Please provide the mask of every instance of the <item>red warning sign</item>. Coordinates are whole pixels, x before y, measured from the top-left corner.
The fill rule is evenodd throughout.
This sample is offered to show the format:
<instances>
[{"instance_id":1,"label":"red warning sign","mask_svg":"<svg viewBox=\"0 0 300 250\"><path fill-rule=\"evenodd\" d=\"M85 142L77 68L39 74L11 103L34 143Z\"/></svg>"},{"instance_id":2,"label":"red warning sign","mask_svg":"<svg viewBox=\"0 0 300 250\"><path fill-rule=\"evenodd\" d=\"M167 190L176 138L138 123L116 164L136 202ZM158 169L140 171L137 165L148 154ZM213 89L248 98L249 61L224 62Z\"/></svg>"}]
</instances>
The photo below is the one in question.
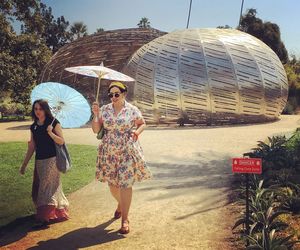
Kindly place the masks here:
<instances>
[{"instance_id":1,"label":"red warning sign","mask_svg":"<svg viewBox=\"0 0 300 250\"><path fill-rule=\"evenodd\" d=\"M261 174L262 172L262 160L259 158L232 158L232 172L235 173L244 173Z\"/></svg>"}]
</instances>

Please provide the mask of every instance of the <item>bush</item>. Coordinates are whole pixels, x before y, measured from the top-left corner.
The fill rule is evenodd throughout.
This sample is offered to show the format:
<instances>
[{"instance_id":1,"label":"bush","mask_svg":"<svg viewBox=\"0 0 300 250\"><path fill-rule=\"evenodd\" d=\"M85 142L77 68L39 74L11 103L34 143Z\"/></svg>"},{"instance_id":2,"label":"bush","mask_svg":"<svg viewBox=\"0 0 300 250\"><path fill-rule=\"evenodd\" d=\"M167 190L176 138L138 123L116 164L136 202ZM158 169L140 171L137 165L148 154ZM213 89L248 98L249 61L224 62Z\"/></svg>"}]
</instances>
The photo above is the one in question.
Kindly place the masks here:
<instances>
[{"instance_id":1,"label":"bush","mask_svg":"<svg viewBox=\"0 0 300 250\"><path fill-rule=\"evenodd\" d=\"M0 103L0 110L1 116L0 118L3 118L3 116L12 117L13 120L17 114L18 118L20 117L22 117L24 118L25 116L30 114L30 109L32 108L28 105L25 105L20 103L16 103L12 102L8 99L7 99Z\"/></svg>"},{"instance_id":2,"label":"bush","mask_svg":"<svg viewBox=\"0 0 300 250\"><path fill-rule=\"evenodd\" d=\"M260 141L257 147L250 152L243 155L252 158L262 158L263 166L263 174L260 176L250 175L249 202L249 216L250 230L249 235L245 235L245 230L242 230L243 239L251 244L245 249L260 249L264 250L287 249L292 249L295 244L300 242L297 240L293 240L294 236L294 231L290 232L289 224L282 220L282 215L291 214L300 214L300 185L295 184L299 182L300 159L300 129L298 129L288 141L284 136L269 137L267 142ZM246 220L244 213L243 216L234 224L233 229L245 224ZM245 189L242 187L240 196L245 198Z\"/></svg>"},{"instance_id":3,"label":"bush","mask_svg":"<svg viewBox=\"0 0 300 250\"><path fill-rule=\"evenodd\" d=\"M285 136L276 136L272 137L268 137L268 142L264 142L260 141L259 142L256 148L253 148L251 152L245 153L244 156L248 156L251 158L262 158L263 172L265 175L267 171L268 172L274 170L279 170L279 169L287 167L287 166L289 162L286 156L287 156L287 150L286 145L287 141Z\"/></svg>"},{"instance_id":4,"label":"bush","mask_svg":"<svg viewBox=\"0 0 300 250\"><path fill-rule=\"evenodd\" d=\"M300 212L300 185L289 182L285 188L284 189L284 193L283 200L281 205L282 209L292 212L294 214L299 214Z\"/></svg>"},{"instance_id":5,"label":"bush","mask_svg":"<svg viewBox=\"0 0 300 250\"><path fill-rule=\"evenodd\" d=\"M294 168L299 171L300 169L300 132L299 128L298 128L291 138L288 141L286 145L288 150L289 156L289 157L292 161Z\"/></svg>"},{"instance_id":6,"label":"bush","mask_svg":"<svg viewBox=\"0 0 300 250\"><path fill-rule=\"evenodd\" d=\"M290 212L286 210L289 204L284 203L285 206L278 206L275 198L280 191L272 188L264 188L264 181L256 178L251 178L251 187L249 190L249 216L250 230L249 235L245 235L245 230L243 233L243 240L247 241L251 244L245 249L259 249L263 250L284 249L291 249L295 243L299 241L291 241L294 235L289 235L285 237L282 237L282 231L288 227L288 224L280 220L280 216ZM235 224L232 229L234 229L246 223L245 213Z\"/></svg>"},{"instance_id":7,"label":"bush","mask_svg":"<svg viewBox=\"0 0 300 250\"><path fill-rule=\"evenodd\" d=\"M297 102L298 102L296 97L289 97L288 101L282 113L285 114L290 114L290 115L295 113L296 110L298 105Z\"/></svg>"},{"instance_id":8,"label":"bush","mask_svg":"<svg viewBox=\"0 0 300 250\"><path fill-rule=\"evenodd\" d=\"M295 108L289 103L288 102L282 112L282 114L285 114L290 115L294 114L295 110Z\"/></svg>"},{"instance_id":9,"label":"bush","mask_svg":"<svg viewBox=\"0 0 300 250\"><path fill-rule=\"evenodd\" d=\"M15 113L16 107L14 104L7 102L2 102L4 103L0 103L0 112L3 114L11 114Z\"/></svg>"}]
</instances>

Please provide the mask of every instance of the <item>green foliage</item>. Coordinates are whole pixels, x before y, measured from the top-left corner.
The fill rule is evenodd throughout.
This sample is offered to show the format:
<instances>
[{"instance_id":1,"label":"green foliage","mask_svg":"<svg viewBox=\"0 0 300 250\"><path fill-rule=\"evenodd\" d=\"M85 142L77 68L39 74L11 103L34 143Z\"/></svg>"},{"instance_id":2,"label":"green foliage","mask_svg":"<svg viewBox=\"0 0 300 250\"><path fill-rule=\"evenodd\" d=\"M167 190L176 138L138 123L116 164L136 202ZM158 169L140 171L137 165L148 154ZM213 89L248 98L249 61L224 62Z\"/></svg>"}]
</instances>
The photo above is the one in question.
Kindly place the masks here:
<instances>
[{"instance_id":1,"label":"green foliage","mask_svg":"<svg viewBox=\"0 0 300 250\"><path fill-rule=\"evenodd\" d=\"M292 235L285 237L276 236L276 230L274 229L269 232L269 230L263 229L262 232L253 236L246 236L246 240L247 238L251 244L245 249L250 250L287 250L292 249L292 248L295 244L299 242L300 241L291 241Z\"/></svg>"},{"instance_id":2,"label":"green foliage","mask_svg":"<svg viewBox=\"0 0 300 250\"><path fill-rule=\"evenodd\" d=\"M104 30L103 28L97 28L96 32L94 34L100 33L105 31Z\"/></svg>"},{"instance_id":3,"label":"green foliage","mask_svg":"<svg viewBox=\"0 0 300 250\"><path fill-rule=\"evenodd\" d=\"M245 153L244 156L248 156L251 158L262 158L263 171L266 171L274 169L280 169L284 167L286 167L287 161L286 155L287 155L286 143L287 141L285 137L286 136L276 136L274 137L268 137L268 142L264 143L266 142L259 141L257 147L252 149L252 152Z\"/></svg>"},{"instance_id":4,"label":"green foliage","mask_svg":"<svg viewBox=\"0 0 300 250\"><path fill-rule=\"evenodd\" d=\"M232 29L232 27L226 24L225 26L219 26L216 28L221 29Z\"/></svg>"},{"instance_id":5,"label":"green foliage","mask_svg":"<svg viewBox=\"0 0 300 250\"><path fill-rule=\"evenodd\" d=\"M287 184L282 190L283 193L282 200L280 207L295 214L300 214L300 186L299 184L295 184L291 182L288 182Z\"/></svg>"},{"instance_id":6,"label":"green foliage","mask_svg":"<svg viewBox=\"0 0 300 250\"><path fill-rule=\"evenodd\" d=\"M279 220L280 216L289 212L285 210L282 210L283 206L275 206L276 202L275 197L278 190L271 188L264 188L264 181L253 178L251 187L257 187L254 189L250 187L249 192L249 211L250 213L249 218L250 230L249 235L244 235L244 240L248 240L250 242L250 246L246 249L281 249L277 247L287 247L286 249L291 246L297 242L288 241L294 236L282 237L279 236L275 237L275 233L284 230L289 225ZM237 221L233 227L234 229L246 223L246 215L245 215ZM257 183L255 184L255 180Z\"/></svg>"},{"instance_id":7,"label":"green foliage","mask_svg":"<svg viewBox=\"0 0 300 250\"><path fill-rule=\"evenodd\" d=\"M294 132L292 136L288 141L286 145L289 153L288 156L293 165L294 168L298 171L300 171L300 131L298 127L297 131Z\"/></svg>"},{"instance_id":8,"label":"green foliage","mask_svg":"<svg viewBox=\"0 0 300 250\"><path fill-rule=\"evenodd\" d=\"M150 27L150 22L148 18L144 17L142 18L141 19L137 25L139 28L150 28L151 26Z\"/></svg>"},{"instance_id":9,"label":"green foliage","mask_svg":"<svg viewBox=\"0 0 300 250\"><path fill-rule=\"evenodd\" d=\"M249 208L250 216L249 216L251 227L251 234L263 229L264 227L271 228L281 228L287 226L283 224L274 221L279 215L287 212L283 211L275 211L274 208L275 194L278 191L272 188L267 188L263 187L264 180L252 179L253 181L251 186L250 184L249 191ZM245 215L240 219L239 219L233 227L233 229L245 223L247 221ZM241 201L245 205L245 195ZM245 189L244 187L241 193L245 194ZM255 185L253 182L258 181Z\"/></svg>"},{"instance_id":10,"label":"green foliage","mask_svg":"<svg viewBox=\"0 0 300 250\"><path fill-rule=\"evenodd\" d=\"M292 55L292 59L288 64L284 65L288 80L289 86L289 90L288 101L284 111L284 113L289 114L294 114L298 106L300 106L300 61L298 60L297 60L296 56Z\"/></svg>"},{"instance_id":11,"label":"green foliage","mask_svg":"<svg viewBox=\"0 0 300 250\"><path fill-rule=\"evenodd\" d=\"M15 218L25 216L34 213L34 207L31 198L31 189L33 174L33 158L30 162L24 176L19 175L19 168L21 165L27 149L27 144L24 142L10 142L8 143L0 143L1 174L0 177L0 225L3 225L15 219ZM68 145L72 162L72 169L67 173L61 175L62 179L64 193L69 194L77 190L91 182L94 178L94 174L96 153L96 149L94 146L80 145Z\"/></svg>"},{"instance_id":12,"label":"green foliage","mask_svg":"<svg viewBox=\"0 0 300 250\"><path fill-rule=\"evenodd\" d=\"M286 105L282 113L282 114L286 114L290 115L295 114L295 110L296 111L298 106L297 99L295 96L291 96L293 97L289 97Z\"/></svg>"},{"instance_id":13,"label":"green foliage","mask_svg":"<svg viewBox=\"0 0 300 250\"><path fill-rule=\"evenodd\" d=\"M12 97L16 100L18 100L25 104L29 99L29 94L31 90L37 83L37 79L46 63L50 60L51 52L45 43L41 42L37 35L29 34L23 34L17 37L16 47L12 51L13 55L18 58L18 64L21 68L18 73L21 75L19 81L15 82L12 89L13 93Z\"/></svg>"},{"instance_id":14,"label":"green foliage","mask_svg":"<svg viewBox=\"0 0 300 250\"><path fill-rule=\"evenodd\" d=\"M71 41L71 34L69 30L68 31L69 23L69 22L65 20L64 16L61 16L56 19L53 18L51 6L47 8L46 4L40 3L40 7L37 11L39 18L37 21L42 23L42 32L39 33L45 42L48 47L52 50L52 53L54 53L60 48ZM29 29L27 29L27 32L32 33L37 29L35 29L35 25L31 25ZM37 23L33 22L33 24Z\"/></svg>"},{"instance_id":15,"label":"green foliage","mask_svg":"<svg viewBox=\"0 0 300 250\"><path fill-rule=\"evenodd\" d=\"M2 98L4 93L10 93L9 97L13 98L16 103L20 103L25 105L29 105L29 94L34 86L37 84L37 79L46 63L50 60L52 53L49 47L54 51L58 49L58 47L63 45L60 38L55 43L48 37L58 37L60 30L51 31L56 24L67 27L66 23L63 18L58 19L57 24L53 19L51 12L51 8L46 9L46 5L37 0L24 1L10 0L4 0L0 5L0 98ZM11 22L14 18L22 23L22 34L16 34L12 29Z\"/></svg>"},{"instance_id":16,"label":"green foliage","mask_svg":"<svg viewBox=\"0 0 300 250\"><path fill-rule=\"evenodd\" d=\"M3 6L0 5L0 9L6 15L6 19L9 19L11 16L21 22L21 34L35 34L51 49L54 54L57 50L61 47L67 43L70 42L71 36L70 32L68 30L69 22L65 20L64 16L61 16L54 20L51 7L47 7L45 4L38 0L23 1L11 0L6 0Z\"/></svg>"},{"instance_id":17,"label":"green foliage","mask_svg":"<svg viewBox=\"0 0 300 250\"><path fill-rule=\"evenodd\" d=\"M87 26L82 22L76 22L71 26L70 30L71 34L71 40L75 40L84 36L88 35L87 30Z\"/></svg>"},{"instance_id":18,"label":"green foliage","mask_svg":"<svg viewBox=\"0 0 300 250\"><path fill-rule=\"evenodd\" d=\"M4 99L0 104L0 111L2 115L9 115L14 114L21 115L26 116L24 115L29 115L30 111L30 106L26 106L20 103L15 103L10 100L12 99L6 98L8 99Z\"/></svg>"},{"instance_id":19,"label":"green foliage","mask_svg":"<svg viewBox=\"0 0 300 250\"><path fill-rule=\"evenodd\" d=\"M31 34L21 34L21 35L13 37L13 41L10 47L10 50L7 50L0 54L0 58L2 59L0 63L0 72L4 72L4 74L0 76L0 81L6 84L2 85L4 90L12 92L11 96L16 102L20 102L24 104L29 104L29 94L32 88L36 85L38 76L41 72L44 66L49 60L51 56L51 53L47 46L35 35Z\"/></svg>"},{"instance_id":20,"label":"green foliage","mask_svg":"<svg viewBox=\"0 0 300 250\"><path fill-rule=\"evenodd\" d=\"M265 250L278 249L292 249L294 245L300 241L292 241L293 235L289 235L285 230L287 229L289 224L283 221L281 217L289 213L300 214L300 185L292 182L293 178L297 179L298 173L297 164L299 163L300 151L300 129L297 130L289 140L282 136L269 137L267 143L260 141L257 147L251 152L244 154L248 156L262 158L263 162L263 168L273 171L273 175L267 175L266 170L263 173L262 177L258 177L255 175L250 175L249 201L249 218L250 230L249 235L245 235L245 231L243 231L244 236L243 239L249 241L250 245L245 249L261 249ZM233 228L234 229L246 223L246 218L244 214L240 219L237 220ZM245 200L245 187L241 189L241 195ZM262 178L269 177L267 184ZM241 201L245 204L244 200Z\"/></svg>"},{"instance_id":21,"label":"green foliage","mask_svg":"<svg viewBox=\"0 0 300 250\"><path fill-rule=\"evenodd\" d=\"M256 17L257 12L256 9L249 9L246 14L242 16L240 25L238 28L243 31L248 33L256 37L268 45L277 55L283 63L288 63L288 54L284 44L281 39L280 29L278 25L274 23L268 22L263 22L260 18Z\"/></svg>"}]
</instances>

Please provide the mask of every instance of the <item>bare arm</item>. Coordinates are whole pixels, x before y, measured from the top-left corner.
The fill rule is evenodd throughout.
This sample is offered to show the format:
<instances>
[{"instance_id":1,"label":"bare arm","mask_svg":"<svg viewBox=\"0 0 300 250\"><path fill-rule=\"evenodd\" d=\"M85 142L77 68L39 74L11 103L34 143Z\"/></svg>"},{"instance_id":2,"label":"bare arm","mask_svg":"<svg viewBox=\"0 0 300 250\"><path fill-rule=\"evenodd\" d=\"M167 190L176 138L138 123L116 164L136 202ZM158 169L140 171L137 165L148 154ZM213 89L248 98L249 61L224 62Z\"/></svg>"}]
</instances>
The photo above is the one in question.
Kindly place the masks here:
<instances>
[{"instance_id":1,"label":"bare arm","mask_svg":"<svg viewBox=\"0 0 300 250\"><path fill-rule=\"evenodd\" d=\"M26 152L25 158L19 170L20 174L24 174L27 167L28 163L30 160L32 156L35 151L35 144L32 133L31 131L30 141L28 141L28 145L27 154Z\"/></svg>"},{"instance_id":2,"label":"bare arm","mask_svg":"<svg viewBox=\"0 0 300 250\"><path fill-rule=\"evenodd\" d=\"M54 129L54 133L53 130L53 128L50 124L47 128L48 133L50 137L54 140L54 142L60 145L63 145L65 142L63 136L62 128L60 124L58 123L57 123Z\"/></svg>"},{"instance_id":3,"label":"bare arm","mask_svg":"<svg viewBox=\"0 0 300 250\"><path fill-rule=\"evenodd\" d=\"M139 135L143 132L146 127L146 124L144 119L142 118L143 119L139 119L135 121L135 124L137 128L132 134L132 137L134 141L137 141Z\"/></svg>"},{"instance_id":4,"label":"bare arm","mask_svg":"<svg viewBox=\"0 0 300 250\"><path fill-rule=\"evenodd\" d=\"M136 135L139 135L143 132L146 127L146 124L144 119L140 119L142 120L136 120L135 123L137 127L137 128L135 132L136 133L138 134Z\"/></svg>"},{"instance_id":5,"label":"bare arm","mask_svg":"<svg viewBox=\"0 0 300 250\"><path fill-rule=\"evenodd\" d=\"M92 111L94 115L92 122L92 129L94 133L98 133L100 131L102 124L103 126L103 122L100 116L100 119L99 117L99 104L96 102L94 102L92 107Z\"/></svg>"}]
</instances>

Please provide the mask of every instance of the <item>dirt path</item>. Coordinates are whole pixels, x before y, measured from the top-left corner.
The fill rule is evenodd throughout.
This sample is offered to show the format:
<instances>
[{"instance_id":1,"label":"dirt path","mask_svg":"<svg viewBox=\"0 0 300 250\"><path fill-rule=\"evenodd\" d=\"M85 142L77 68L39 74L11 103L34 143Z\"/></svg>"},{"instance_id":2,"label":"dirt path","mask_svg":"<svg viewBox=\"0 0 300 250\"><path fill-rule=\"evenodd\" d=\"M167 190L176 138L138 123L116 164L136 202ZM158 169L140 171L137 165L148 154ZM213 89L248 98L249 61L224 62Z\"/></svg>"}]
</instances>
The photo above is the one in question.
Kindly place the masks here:
<instances>
[{"instance_id":1,"label":"dirt path","mask_svg":"<svg viewBox=\"0 0 300 250\"><path fill-rule=\"evenodd\" d=\"M227 196L229 192L229 180L231 176L231 157L239 157L242 153L250 150L258 141L274 134L289 132L300 126L300 116L282 116L281 120L273 123L255 125L213 128L183 129L147 129L140 138L147 159L154 175L153 180L135 185L130 218L132 232L124 237L116 233L120 225L120 221L111 220L115 208L115 204L109 193L106 185L94 182L69 196L71 214L72 218L66 222L52 225L46 230L30 232L24 232L19 228L4 237L12 244L6 245L6 249L173 249L233 249L229 242L234 216L231 211L231 205L228 201ZM14 141L27 140L26 136L28 132L24 129L28 123L0 123L0 141ZM69 143L97 145L97 141L89 128L64 130L66 139Z\"/></svg>"}]
</instances>

